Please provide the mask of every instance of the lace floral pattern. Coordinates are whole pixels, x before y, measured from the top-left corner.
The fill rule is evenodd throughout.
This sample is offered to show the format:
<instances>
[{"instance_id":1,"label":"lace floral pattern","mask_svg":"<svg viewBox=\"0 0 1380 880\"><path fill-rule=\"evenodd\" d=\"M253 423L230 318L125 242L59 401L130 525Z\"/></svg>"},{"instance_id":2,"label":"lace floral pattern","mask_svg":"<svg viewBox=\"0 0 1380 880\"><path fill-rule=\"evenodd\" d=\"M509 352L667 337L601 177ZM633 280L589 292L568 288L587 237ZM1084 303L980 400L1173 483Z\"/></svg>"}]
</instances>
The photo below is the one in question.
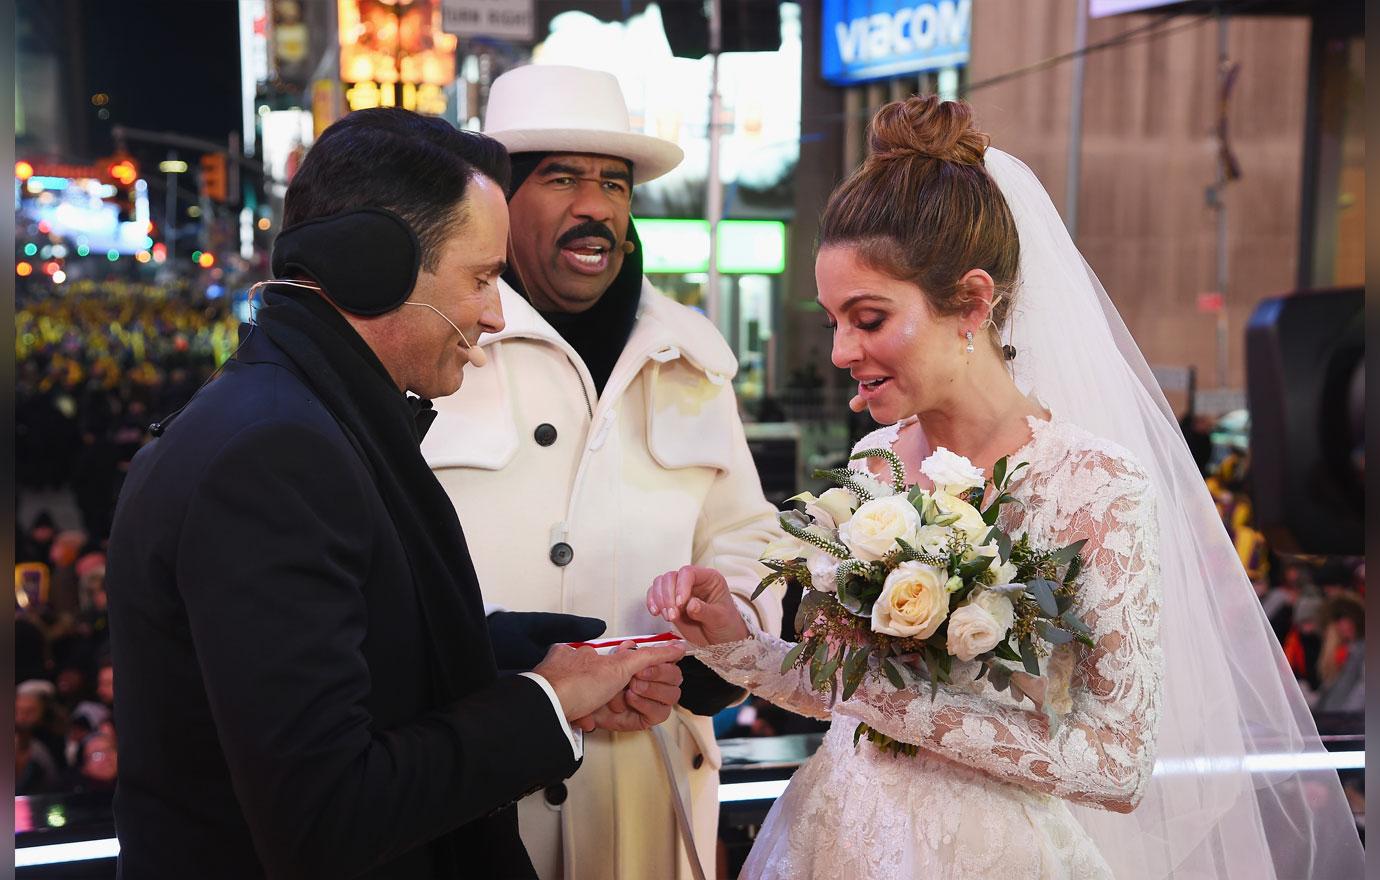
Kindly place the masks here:
<instances>
[{"instance_id":1,"label":"lace floral pattern","mask_svg":"<svg viewBox=\"0 0 1380 880\"><path fill-rule=\"evenodd\" d=\"M871 674L851 699L830 705L797 670L778 671L790 644L753 628L753 638L700 650L697 655L726 678L789 710L834 722L820 752L797 772L789 788L773 808L743 873L743 877L979 878L1105 878L1111 872L1064 802L1072 801L1118 811L1134 809L1150 780L1159 713L1162 666L1158 643L1157 525L1149 480L1127 452L1066 422L1031 420L1032 440L1010 460L1030 463L1013 478L1010 491L1021 503L1004 506L1000 524L1014 537L1025 533L1049 547L1087 538L1078 609L1092 629L1095 648L1079 648L1072 676L1072 710L1051 737L1044 713L978 681L942 687L933 699L928 688L898 690ZM852 738L859 720L898 740L921 746L918 757L895 757ZM857 449L891 445L899 429L892 425L862 439Z\"/></svg>"}]
</instances>

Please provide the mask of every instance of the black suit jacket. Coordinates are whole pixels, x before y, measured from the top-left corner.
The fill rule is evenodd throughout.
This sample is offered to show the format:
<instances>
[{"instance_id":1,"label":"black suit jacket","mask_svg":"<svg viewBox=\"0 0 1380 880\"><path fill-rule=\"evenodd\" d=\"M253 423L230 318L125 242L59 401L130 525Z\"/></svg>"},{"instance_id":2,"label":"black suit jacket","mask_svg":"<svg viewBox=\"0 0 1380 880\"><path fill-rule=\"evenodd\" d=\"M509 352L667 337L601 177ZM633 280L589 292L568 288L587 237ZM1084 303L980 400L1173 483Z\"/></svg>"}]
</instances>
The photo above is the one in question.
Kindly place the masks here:
<instances>
[{"instance_id":1,"label":"black suit jacket","mask_svg":"<svg viewBox=\"0 0 1380 880\"><path fill-rule=\"evenodd\" d=\"M477 672L454 705L433 705L419 590L478 590L478 584L415 584L401 542L363 458L290 361L259 330L211 384L136 457L121 496L111 539L108 580L121 764L115 807L123 876L130 878L366 877L533 877L517 832L515 798L571 775L577 765L551 704L535 681ZM455 639L488 640L483 619L446 621Z\"/></svg>"}]
</instances>

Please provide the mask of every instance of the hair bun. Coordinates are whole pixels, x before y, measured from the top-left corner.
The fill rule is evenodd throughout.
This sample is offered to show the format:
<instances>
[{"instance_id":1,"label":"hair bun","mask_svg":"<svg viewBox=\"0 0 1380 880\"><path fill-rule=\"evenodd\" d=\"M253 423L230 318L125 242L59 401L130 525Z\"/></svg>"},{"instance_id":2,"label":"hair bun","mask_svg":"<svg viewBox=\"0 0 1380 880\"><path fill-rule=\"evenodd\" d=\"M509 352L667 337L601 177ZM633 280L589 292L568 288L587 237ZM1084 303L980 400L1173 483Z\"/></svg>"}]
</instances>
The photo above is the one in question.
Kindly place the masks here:
<instances>
[{"instance_id":1,"label":"hair bun","mask_svg":"<svg viewBox=\"0 0 1380 880\"><path fill-rule=\"evenodd\" d=\"M903 101L890 102L878 111L869 128L869 160L882 161L920 156L958 164L980 165L991 137L974 126L972 108L964 101L945 101L936 96L913 96Z\"/></svg>"}]
</instances>

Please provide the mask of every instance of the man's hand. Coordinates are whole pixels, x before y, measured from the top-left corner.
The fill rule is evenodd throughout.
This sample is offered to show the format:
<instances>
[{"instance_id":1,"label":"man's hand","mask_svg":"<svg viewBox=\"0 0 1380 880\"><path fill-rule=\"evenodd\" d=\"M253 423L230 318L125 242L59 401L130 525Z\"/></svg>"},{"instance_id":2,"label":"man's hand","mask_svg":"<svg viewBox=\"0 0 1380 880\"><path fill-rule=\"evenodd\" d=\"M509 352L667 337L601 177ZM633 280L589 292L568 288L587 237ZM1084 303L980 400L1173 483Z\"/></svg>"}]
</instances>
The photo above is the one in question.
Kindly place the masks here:
<instances>
[{"instance_id":1,"label":"man's hand","mask_svg":"<svg viewBox=\"0 0 1380 880\"><path fill-rule=\"evenodd\" d=\"M642 670L633 676L627 687L605 705L590 715L571 722L587 733L596 728L619 731L638 731L648 729L665 721L681 698L682 671L678 665L660 664ZM621 646L614 653L624 650Z\"/></svg>"},{"instance_id":2,"label":"man's hand","mask_svg":"<svg viewBox=\"0 0 1380 880\"><path fill-rule=\"evenodd\" d=\"M551 645L566 642L588 641L601 635L606 629L606 623L599 619L559 613L499 611L488 616L487 623L498 669L513 672L531 670L542 661Z\"/></svg>"},{"instance_id":3,"label":"man's hand","mask_svg":"<svg viewBox=\"0 0 1380 880\"><path fill-rule=\"evenodd\" d=\"M680 672L673 665L684 656L684 647L678 644L632 649L632 642L625 642L615 654L599 655L591 646L574 649L564 645L554 645L533 671L546 679L555 692L568 720L573 723L604 710L600 718L611 721L618 716L627 721L627 711L653 718L659 712L647 703L659 703L673 691L672 705L679 697ZM636 688L628 688L631 682L644 670L651 674L636 679L639 683ZM621 696L623 704L608 705ZM588 722L582 729L593 729L594 722ZM670 666L672 671L661 670L661 666Z\"/></svg>"},{"instance_id":4,"label":"man's hand","mask_svg":"<svg viewBox=\"0 0 1380 880\"><path fill-rule=\"evenodd\" d=\"M746 639L750 633L739 612L723 576L716 569L688 565L657 577L648 592L646 602L649 613L671 622L686 640L698 647Z\"/></svg>"}]
</instances>

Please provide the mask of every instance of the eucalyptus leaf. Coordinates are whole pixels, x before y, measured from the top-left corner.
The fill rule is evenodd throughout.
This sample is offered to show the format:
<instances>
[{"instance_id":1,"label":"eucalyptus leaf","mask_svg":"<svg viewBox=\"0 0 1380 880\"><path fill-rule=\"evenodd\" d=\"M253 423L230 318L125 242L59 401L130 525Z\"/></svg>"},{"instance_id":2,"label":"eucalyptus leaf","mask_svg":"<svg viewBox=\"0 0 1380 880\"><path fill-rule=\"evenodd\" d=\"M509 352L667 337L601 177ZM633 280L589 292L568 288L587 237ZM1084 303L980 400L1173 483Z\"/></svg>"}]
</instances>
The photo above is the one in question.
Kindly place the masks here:
<instances>
[{"instance_id":1,"label":"eucalyptus leaf","mask_svg":"<svg viewBox=\"0 0 1380 880\"><path fill-rule=\"evenodd\" d=\"M1042 578L1037 578L1030 581L1027 585L1026 590L1037 602L1043 614L1049 617L1055 617L1060 613L1054 592L1055 584Z\"/></svg>"},{"instance_id":2,"label":"eucalyptus leaf","mask_svg":"<svg viewBox=\"0 0 1380 880\"><path fill-rule=\"evenodd\" d=\"M898 689L903 689L906 685L900 669L889 659L885 659L880 663L884 673L891 684Z\"/></svg>"},{"instance_id":3,"label":"eucalyptus leaf","mask_svg":"<svg viewBox=\"0 0 1380 880\"><path fill-rule=\"evenodd\" d=\"M1067 610L1061 614L1060 619L1063 624L1076 633L1087 636L1091 636L1091 630L1085 622L1077 615Z\"/></svg>"},{"instance_id":4,"label":"eucalyptus leaf","mask_svg":"<svg viewBox=\"0 0 1380 880\"><path fill-rule=\"evenodd\" d=\"M808 639L800 642L788 652L782 663L781 669L781 673L784 674L794 667L795 663L800 657L808 645Z\"/></svg>"},{"instance_id":5,"label":"eucalyptus leaf","mask_svg":"<svg viewBox=\"0 0 1380 880\"><path fill-rule=\"evenodd\" d=\"M1060 615L1067 613L1072 606L1075 598L1071 595L1056 594L1056 602Z\"/></svg>"},{"instance_id":6,"label":"eucalyptus leaf","mask_svg":"<svg viewBox=\"0 0 1380 880\"><path fill-rule=\"evenodd\" d=\"M837 654L830 654L823 666L820 673L820 683L816 686L820 688L834 681L834 676L842 663L845 647L841 646Z\"/></svg>"},{"instance_id":7,"label":"eucalyptus leaf","mask_svg":"<svg viewBox=\"0 0 1380 880\"><path fill-rule=\"evenodd\" d=\"M1080 555L1071 560L1066 570L1064 577L1064 584L1072 583L1081 574L1083 567L1083 559Z\"/></svg>"},{"instance_id":8,"label":"eucalyptus leaf","mask_svg":"<svg viewBox=\"0 0 1380 880\"><path fill-rule=\"evenodd\" d=\"M1087 543L1087 539L1080 539L1056 551L1053 555L1053 560L1060 565L1071 562L1071 560L1080 555L1083 547Z\"/></svg>"},{"instance_id":9,"label":"eucalyptus leaf","mask_svg":"<svg viewBox=\"0 0 1380 880\"><path fill-rule=\"evenodd\" d=\"M978 556L971 560L958 565L957 575L966 582L970 581L984 572L992 565L994 558L987 556Z\"/></svg>"},{"instance_id":10,"label":"eucalyptus leaf","mask_svg":"<svg viewBox=\"0 0 1380 880\"><path fill-rule=\"evenodd\" d=\"M1038 659L1033 643L1027 639L1023 639L1020 643L1020 658L1026 672L1031 675L1037 677L1041 675Z\"/></svg>"},{"instance_id":11,"label":"eucalyptus leaf","mask_svg":"<svg viewBox=\"0 0 1380 880\"><path fill-rule=\"evenodd\" d=\"M992 686L999 692L1005 691L1009 685L1012 673L1010 669L1004 666L997 664L992 664L989 668L988 678Z\"/></svg>"},{"instance_id":12,"label":"eucalyptus leaf","mask_svg":"<svg viewBox=\"0 0 1380 880\"><path fill-rule=\"evenodd\" d=\"M772 584L776 581L784 578L784 574L779 570L777 570L762 579L751 595L749 600L755 600Z\"/></svg>"},{"instance_id":13,"label":"eucalyptus leaf","mask_svg":"<svg viewBox=\"0 0 1380 880\"><path fill-rule=\"evenodd\" d=\"M807 590L802 594L794 622L796 633L802 632L807 629L830 600L827 594L812 590Z\"/></svg>"},{"instance_id":14,"label":"eucalyptus leaf","mask_svg":"<svg viewBox=\"0 0 1380 880\"><path fill-rule=\"evenodd\" d=\"M1005 639L997 643L994 650L995 656L1001 659L1015 662L1020 661L1021 657L1010 645Z\"/></svg>"},{"instance_id":15,"label":"eucalyptus leaf","mask_svg":"<svg viewBox=\"0 0 1380 880\"><path fill-rule=\"evenodd\" d=\"M864 646L855 650L846 660L844 664L843 687L843 696L845 700L849 699L860 685L867 669L867 659L871 652L871 646Z\"/></svg>"},{"instance_id":16,"label":"eucalyptus leaf","mask_svg":"<svg viewBox=\"0 0 1380 880\"><path fill-rule=\"evenodd\" d=\"M822 671L829 658L829 651L827 645L823 645L823 649L815 651L811 658L809 669L810 680L812 687L816 690L821 690L824 679Z\"/></svg>"},{"instance_id":17,"label":"eucalyptus leaf","mask_svg":"<svg viewBox=\"0 0 1380 880\"><path fill-rule=\"evenodd\" d=\"M1037 633L1047 641L1054 645L1060 645L1065 644L1073 640L1074 634L1057 627L1045 620L1037 620L1035 626Z\"/></svg>"}]
</instances>

